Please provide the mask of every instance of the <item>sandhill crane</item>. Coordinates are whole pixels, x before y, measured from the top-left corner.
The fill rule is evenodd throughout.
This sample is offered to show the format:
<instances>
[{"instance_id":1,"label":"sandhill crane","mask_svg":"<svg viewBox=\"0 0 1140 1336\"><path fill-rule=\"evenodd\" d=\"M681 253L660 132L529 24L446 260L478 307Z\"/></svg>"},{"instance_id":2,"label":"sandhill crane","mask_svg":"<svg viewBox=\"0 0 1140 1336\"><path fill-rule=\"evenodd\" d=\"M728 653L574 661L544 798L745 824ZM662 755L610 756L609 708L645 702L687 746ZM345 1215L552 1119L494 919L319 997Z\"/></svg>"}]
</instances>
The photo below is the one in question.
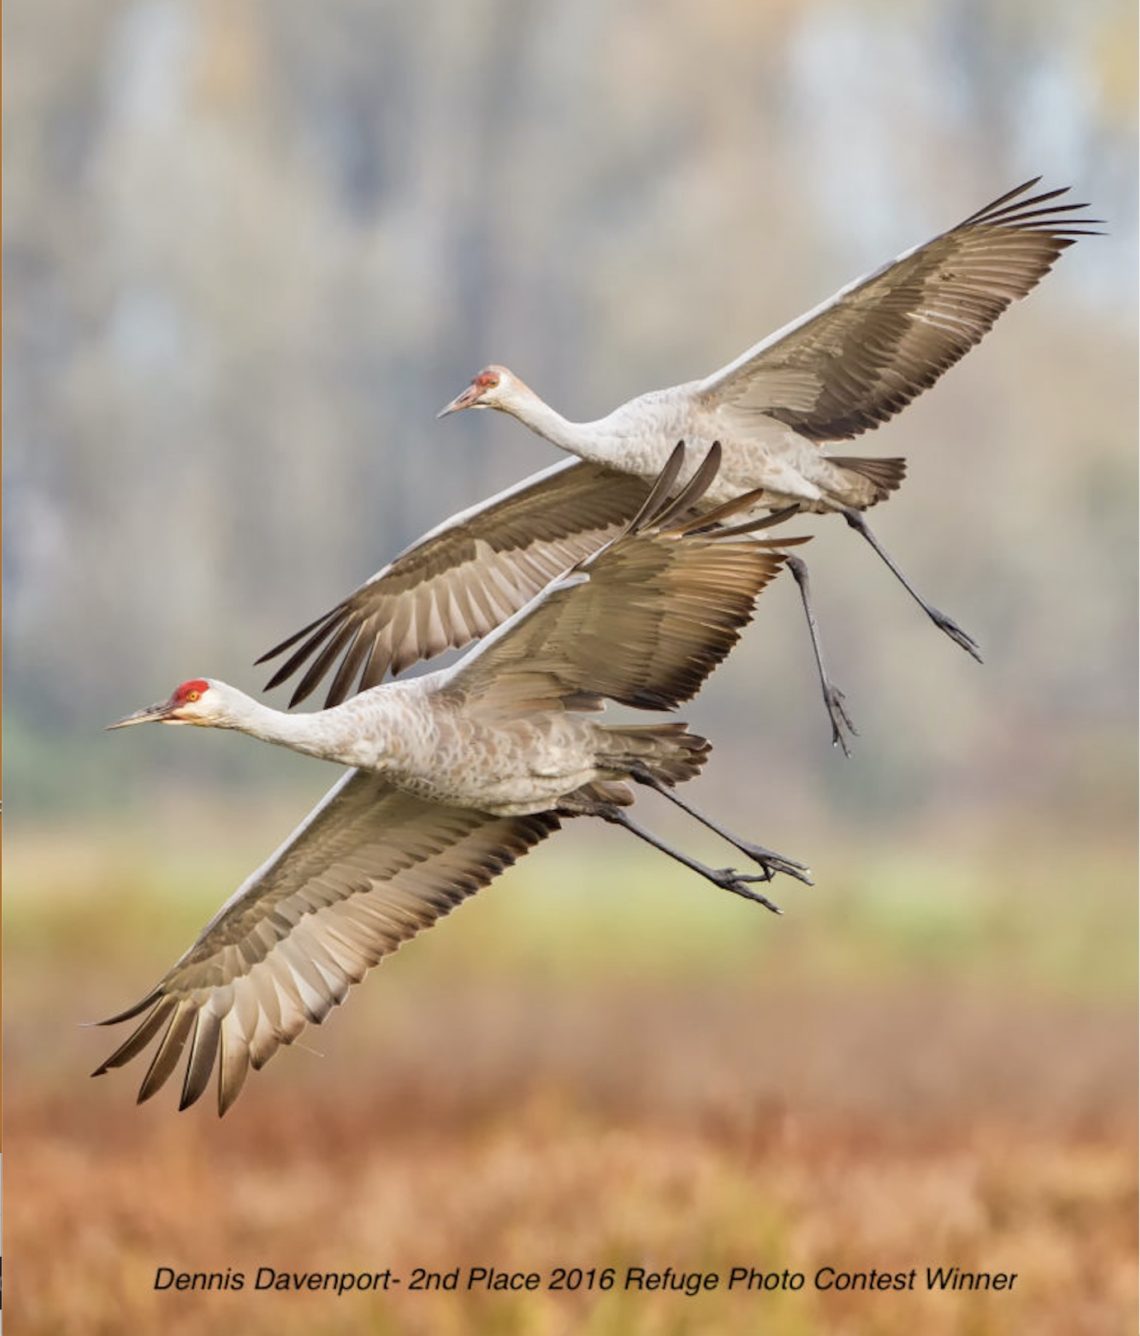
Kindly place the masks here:
<instances>
[{"instance_id":1,"label":"sandhill crane","mask_svg":"<svg viewBox=\"0 0 1140 1336\"><path fill-rule=\"evenodd\" d=\"M681 723L602 726L586 716L609 701L663 710L691 697L740 636L760 592L780 568L784 554L749 536L757 523L719 524L753 502L748 496L696 519L680 520L715 477L720 449L713 449L687 485L670 498L685 452L679 445L640 512L617 539L557 580L453 667L410 681L377 686L339 706L304 716L275 711L213 678L184 681L167 701L132 714L111 727L150 722L223 727L353 767L285 843L223 906L187 953L139 1003L103 1024L143 1019L95 1074L125 1064L162 1035L138 1096L146 1100L168 1079L190 1041L180 1108L202 1095L219 1054L218 1109L222 1115L238 1095L250 1065L257 1069L310 1022L319 1023L384 955L436 920L573 816L592 815L623 827L724 889L775 909L754 884L780 872L810 883L806 866L732 835L671 791L698 773L711 746ZM760 865L759 875L709 867L670 846L634 822L624 809L634 800L629 780L657 789Z\"/></svg>"},{"instance_id":2,"label":"sandhill crane","mask_svg":"<svg viewBox=\"0 0 1140 1336\"><path fill-rule=\"evenodd\" d=\"M890 419L977 343L1012 301L1027 294L1078 236L1091 234L1094 220L1071 216L1087 205L1054 203L1066 188L1028 196L1037 178L1000 197L956 226L855 282L706 378L636 397L600 420L581 424L566 420L503 366L487 367L439 415L467 408L498 408L578 459L554 467L436 528L325 615L263 656L267 660L303 641L268 684L275 687L312 659L291 703L305 698L342 654L328 701L343 699L358 672L364 687L448 646L460 646L512 612L560 565L605 542L639 504L674 442L682 437L698 452L715 438L725 443L724 465L704 504L713 505L760 487L764 507L839 514L867 540L935 624L980 662L978 646L954 621L922 598L872 533L862 512L894 492L904 478L904 460L827 456L821 445L852 438ZM803 598L834 742L847 750L846 731L854 732L839 693L825 671L810 604L805 564L795 556L788 561Z\"/></svg>"}]
</instances>

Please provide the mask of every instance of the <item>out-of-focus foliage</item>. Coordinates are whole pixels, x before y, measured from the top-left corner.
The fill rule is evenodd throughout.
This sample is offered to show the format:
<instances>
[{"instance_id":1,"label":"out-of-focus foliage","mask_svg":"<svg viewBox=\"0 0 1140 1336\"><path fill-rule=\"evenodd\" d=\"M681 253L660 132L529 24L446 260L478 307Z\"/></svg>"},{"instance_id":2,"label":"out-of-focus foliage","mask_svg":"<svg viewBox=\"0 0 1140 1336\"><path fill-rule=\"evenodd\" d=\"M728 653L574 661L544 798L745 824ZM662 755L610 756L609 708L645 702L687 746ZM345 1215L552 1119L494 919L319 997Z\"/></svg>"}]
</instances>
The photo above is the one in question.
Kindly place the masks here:
<instances>
[{"instance_id":1,"label":"out-of-focus foliage","mask_svg":"<svg viewBox=\"0 0 1140 1336\"><path fill-rule=\"evenodd\" d=\"M988 663L980 671L927 626L869 552L831 521L810 550L833 667L865 736L854 765L831 764L792 590L774 588L740 652L691 713L719 739L718 774L753 784L774 773L811 808L859 815L958 802L1102 805L1131 774L1134 681L1134 260L1133 7L1123 4L889 4L539 5L516 0L397 4L160 0L36 1L6 14L5 563L10 792L18 811L104 804L167 782L269 780L284 763L250 746L156 736L103 739L100 724L202 672L258 687L254 656L330 603L428 525L552 460L552 450L503 417L478 413L436 424L432 414L486 361L505 361L571 417L593 417L631 394L707 371L848 280L1037 171L1092 201L1111 235L1082 242L961 368L860 450L911 457L911 477L875 521L921 586L981 639Z\"/></svg>"}]
</instances>

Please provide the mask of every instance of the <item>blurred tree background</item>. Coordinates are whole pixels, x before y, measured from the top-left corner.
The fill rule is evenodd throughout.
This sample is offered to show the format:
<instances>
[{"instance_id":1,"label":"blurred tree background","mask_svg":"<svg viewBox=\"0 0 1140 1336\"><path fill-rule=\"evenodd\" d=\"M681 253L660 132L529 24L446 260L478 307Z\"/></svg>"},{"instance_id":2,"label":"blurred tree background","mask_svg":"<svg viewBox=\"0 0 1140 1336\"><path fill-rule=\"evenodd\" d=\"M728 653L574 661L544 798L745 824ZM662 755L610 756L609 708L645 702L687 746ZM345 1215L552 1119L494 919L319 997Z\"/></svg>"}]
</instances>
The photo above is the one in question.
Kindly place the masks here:
<instances>
[{"instance_id":1,"label":"blurred tree background","mask_svg":"<svg viewBox=\"0 0 1140 1336\"><path fill-rule=\"evenodd\" d=\"M53 815L151 800L156 772L169 784L305 783L312 769L250 747L157 736L104 739L102 723L202 672L257 690L256 654L327 606L437 520L552 461L552 450L497 414L434 423L433 414L486 361L505 361L571 417L593 418L634 393L706 372L844 283L1036 172L1092 201L1110 235L1082 242L962 367L861 449L911 458L906 487L875 522L921 587L980 639L988 663L978 670L926 624L878 564L839 524L824 524L811 552L827 646L864 738L851 765L831 758L791 587L773 589L741 651L691 713L720 741L715 775L795 793L809 809L890 823L915 809L1014 802L1102 812L1132 789L1135 662L1134 8L1129 4L829 3L537 5L520 0L393 4L153 0L11 5L5 86L7 778L13 813Z\"/></svg>"}]
</instances>

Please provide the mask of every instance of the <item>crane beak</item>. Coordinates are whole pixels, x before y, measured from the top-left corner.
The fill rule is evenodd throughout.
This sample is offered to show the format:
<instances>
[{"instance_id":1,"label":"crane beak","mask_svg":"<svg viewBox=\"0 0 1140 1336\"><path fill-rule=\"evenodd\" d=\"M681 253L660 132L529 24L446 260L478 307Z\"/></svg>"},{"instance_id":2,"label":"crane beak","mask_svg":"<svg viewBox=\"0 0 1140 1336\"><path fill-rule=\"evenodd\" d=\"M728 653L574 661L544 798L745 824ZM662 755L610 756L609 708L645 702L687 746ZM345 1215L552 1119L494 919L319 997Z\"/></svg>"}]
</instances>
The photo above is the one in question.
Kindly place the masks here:
<instances>
[{"instance_id":1,"label":"crane beak","mask_svg":"<svg viewBox=\"0 0 1140 1336\"><path fill-rule=\"evenodd\" d=\"M138 710L115 722L105 727L108 731L148 722L162 722L169 719L171 709L169 700Z\"/></svg>"},{"instance_id":2,"label":"crane beak","mask_svg":"<svg viewBox=\"0 0 1140 1336\"><path fill-rule=\"evenodd\" d=\"M480 391L476 385L470 385L437 414L437 419L473 406L478 398Z\"/></svg>"}]
</instances>

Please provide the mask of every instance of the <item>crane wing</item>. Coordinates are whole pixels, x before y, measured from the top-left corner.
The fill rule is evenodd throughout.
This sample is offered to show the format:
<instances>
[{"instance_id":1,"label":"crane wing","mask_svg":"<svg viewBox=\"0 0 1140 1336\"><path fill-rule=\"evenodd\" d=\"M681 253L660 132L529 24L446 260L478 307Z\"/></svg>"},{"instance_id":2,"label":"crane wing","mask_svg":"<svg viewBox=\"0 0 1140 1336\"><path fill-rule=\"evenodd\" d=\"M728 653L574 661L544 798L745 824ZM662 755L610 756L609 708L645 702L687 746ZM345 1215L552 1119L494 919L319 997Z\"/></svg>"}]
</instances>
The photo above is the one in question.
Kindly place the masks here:
<instances>
[{"instance_id":1,"label":"crane wing","mask_svg":"<svg viewBox=\"0 0 1140 1336\"><path fill-rule=\"evenodd\" d=\"M309 664L289 703L294 706L311 693L339 658L340 663L324 703L329 707L422 659L480 638L511 616L550 581L620 532L645 499L651 485L638 477L571 459L543 471L475 507L455 515L417 541L324 616L270 650L258 662L277 657L302 642L269 680L267 688L275 687Z\"/></svg>"},{"instance_id":2,"label":"crane wing","mask_svg":"<svg viewBox=\"0 0 1140 1336\"><path fill-rule=\"evenodd\" d=\"M1050 269L1060 253L1082 235L1094 235L1093 220L1072 214L1088 205L1053 203L1068 187L1025 197L1040 177L1005 194L954 227L841 289L832 298L763 340L726 367L693 386L693 394L731 419L771 418L818 442L851 438L890 419L978 343L1012 301L1026 295Z\"/></svg>"},{"instance_id":3,"label":"crane wing","mask_svg":"<svg viewBox=\"0 0 1140 1336\"><path fill-rule=\"evenodd\" d=\"M786 518L788 513L729 527L723 521L758 504L759 490L693 518L693 508L716 474L721 449L716 444L685 488L674 497L668 496L685 451L679 445L645 505L622 534L553 583L445 674L441 689L462 694L466 708L487 716L515 717L527 709L599 709L604 698L640 708L668 709L691 697L736 642L752 614L758 594L780 569L785 553L744 534ZM781 549L807 539L783 539Z\"/></svg>"},{"instance_id":4,"label":"crane wing","mask_svg":"<svg viewBox=\"0 0 1140 1336\"><path fill-rule=\"evenodd\" d=\"M101 1024L112 1024L143 1017L134 1032L93 1074L126 1064L162 1035L138 1095L140 1103L155 1093L171 1075L190 1042L180 1109L201 1096L218 1061L218 1111L223 1114L239 1093L250 1066L258 1070L282 1044L292 1043L308 1022L319 1024L373 964L449 912L558 827L558 818L548 813L510 818L428 802L397 790L377 775L355 770L340 780L279 850L239 888L206 926L196 942L140 1003Z\"/></svg>"}]
</instances>

